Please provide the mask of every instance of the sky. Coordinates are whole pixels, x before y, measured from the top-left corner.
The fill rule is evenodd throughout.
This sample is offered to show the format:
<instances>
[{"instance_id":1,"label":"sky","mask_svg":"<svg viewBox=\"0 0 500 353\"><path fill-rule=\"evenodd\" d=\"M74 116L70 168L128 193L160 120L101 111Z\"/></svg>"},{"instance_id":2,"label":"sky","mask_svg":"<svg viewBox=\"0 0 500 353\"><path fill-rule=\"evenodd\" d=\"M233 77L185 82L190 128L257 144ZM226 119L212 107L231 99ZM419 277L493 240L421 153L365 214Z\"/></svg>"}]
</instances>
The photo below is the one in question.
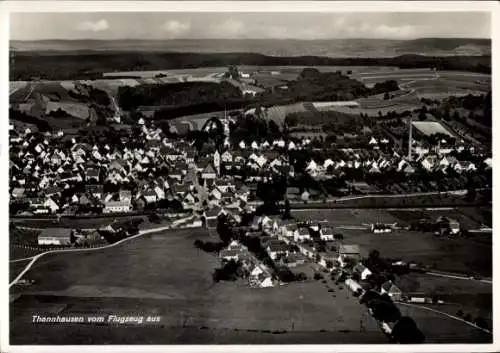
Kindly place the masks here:
<instances>
[{"instance_id":1,"label":"sky","mask_svg":"<svg viewBox=\"0 0 500 353\"><path fill-rule=\"evenodd\" d=\"M329 13L176 13L169 12L157 13L126 12L120 13L101 12L85 13L62 13L11 13L10 22L10 36L12 40L69 39L232 39L339 39L359 38L394 39L410 39L426 37L448 37L491 38L491 21L489 12L427 12Z\"/></svg>"}]
</instances>

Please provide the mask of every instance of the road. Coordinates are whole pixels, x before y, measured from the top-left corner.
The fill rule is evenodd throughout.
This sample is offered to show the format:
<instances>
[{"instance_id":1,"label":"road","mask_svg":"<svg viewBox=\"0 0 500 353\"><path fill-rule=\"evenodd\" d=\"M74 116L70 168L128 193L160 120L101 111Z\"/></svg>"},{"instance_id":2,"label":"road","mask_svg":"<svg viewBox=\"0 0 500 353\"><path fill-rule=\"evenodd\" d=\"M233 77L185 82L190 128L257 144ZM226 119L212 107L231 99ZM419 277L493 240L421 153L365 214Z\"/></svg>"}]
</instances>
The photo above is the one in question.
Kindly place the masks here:
<instances>
[{"instance_id":1,"label":"road","mask_svg":"<svg viewBox=\"0 0 500 353\"><path fill-rule=\"evenodd\" d=\"M482 279L475 279L465 275L459 274L452 274L429 271L431 272L426 272L426 274L439 277L442 277L454 279L459 279L463 280L476 281L484 283L491 284L493 283L491 279L486 278Z\"/></svg>"},{"instance_id":2,"label":"road","mask_svg":"<svg viewBox=\"0 0 500 353\"><path fill-rule=\"evenodd\" d=\"M170 225L166 226L144 230L139 231L139 233L133 236L126 238L115 243L96 248L71 249L55 250L49 251L36 255L32 257L21 259L11 261L11 262L16 261L27 260L31 259L30 263L26 266L20 274L9 284L9 288L16 284L29 270L36 262L39 259L45 255L49 254L58 253L81 252L97 251L100 250L114 247L125 242L139 237L144 235L171 229Z\"/></svg>"}]
</instances>

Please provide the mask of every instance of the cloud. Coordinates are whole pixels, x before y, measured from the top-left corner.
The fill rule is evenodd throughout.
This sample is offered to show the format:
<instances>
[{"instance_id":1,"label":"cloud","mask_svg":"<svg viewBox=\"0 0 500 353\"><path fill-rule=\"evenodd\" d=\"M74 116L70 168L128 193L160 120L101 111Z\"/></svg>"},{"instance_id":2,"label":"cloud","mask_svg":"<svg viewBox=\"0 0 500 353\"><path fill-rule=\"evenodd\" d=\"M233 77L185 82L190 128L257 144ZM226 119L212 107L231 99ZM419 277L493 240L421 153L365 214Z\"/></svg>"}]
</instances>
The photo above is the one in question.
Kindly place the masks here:
<instances>
[{"instance_id":1,"label":"cloud","mask_svg":"<svg viewBox=\"0 0 500 353\"><path fill-rule=\"evenodd\" d=\"M380 25L372 29L374 35L379 37L386 38L405 38L413 36L416 32L415 27L410 25L400 26L393 26L393 27L385 25Z\"/></svg>"},{"instance_id":2,"label":"cloud","mask_svg":"<svg viewBox=\"0 0 500 353\"><path fill-rule=\"evenodd\" d=\"M236 38L240 36L244 36L247 32L246 27L243 22L233 19L229 19L221 23L214 24L208 28L208 33L218 38Z\"/></svg>"},{"instance_id":3,"label":"cloud","mask_svg":"<svg viewBox=\"0 0 500 353\"><path fill-rule=\"evenodd\" d=\"M175 20L171 20L167 21L163 24L162 29L166 32L168 36L172 38L181 36L189 32L191 28L191 26L189 22L183 22Z\"/></svg>"},{"instance_id":4,"label":"cloud","mask_svg":"<svg viewBox=\"0 0 500 353\"><path fill-rule=\"evenodd\" d=\"M77 30L81 31L94 32L98 32L105 31L109 29L109 25L107 20L103 19L94 22L90 21L88 21L82 22L77 25Z\"/></svg>"}]
</instances>

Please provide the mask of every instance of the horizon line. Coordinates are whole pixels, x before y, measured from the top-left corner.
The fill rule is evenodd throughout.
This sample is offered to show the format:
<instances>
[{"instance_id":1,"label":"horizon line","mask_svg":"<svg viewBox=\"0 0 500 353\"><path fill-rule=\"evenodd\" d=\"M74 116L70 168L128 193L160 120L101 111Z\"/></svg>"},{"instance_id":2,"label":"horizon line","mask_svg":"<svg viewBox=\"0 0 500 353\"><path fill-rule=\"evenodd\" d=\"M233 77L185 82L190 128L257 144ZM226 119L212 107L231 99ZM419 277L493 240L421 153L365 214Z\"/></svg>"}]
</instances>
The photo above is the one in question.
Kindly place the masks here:
<instances>
[{"instance_id":1,"label":"horizon line","mask_svg":"<svg viewBox=\"0 0 500 353\"><path fill-rule=\"evenodd\" d=\"M426 39L447 39L451 40L455 39L474 40L492 40L492 37L466 37L454 36L446 37L439 36L435 37L429 36L424 36L422 37L400 38L384 38L356 37L334 38L336 37L328 38L316 38L312 39L300 38L205 38L166 38L162 39L136 38L113 38L107 39L85 38L54 38L32 39L9 39L9 41L26 42L60 41L93 41L97 42L114 41L141 40L139 41L186 41L193 40L191 41L200 40L239 40L243 41L254 40L279 40L309 41L318 41L341 40L376 40L399 41L408 41Z\"/></svg>"}]
</instances>

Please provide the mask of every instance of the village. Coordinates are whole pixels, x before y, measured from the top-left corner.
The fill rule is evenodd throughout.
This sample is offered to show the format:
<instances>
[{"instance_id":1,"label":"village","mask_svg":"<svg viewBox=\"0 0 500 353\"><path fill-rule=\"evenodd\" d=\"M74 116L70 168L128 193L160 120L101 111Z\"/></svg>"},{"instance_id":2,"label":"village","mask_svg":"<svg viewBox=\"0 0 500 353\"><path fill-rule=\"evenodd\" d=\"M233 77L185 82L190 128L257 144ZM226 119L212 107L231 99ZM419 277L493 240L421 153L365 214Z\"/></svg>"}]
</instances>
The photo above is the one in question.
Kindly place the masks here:
<instances>
[{"instance_id":1,"label":"village","mask_svg":"<svg viewBox=\"0 0 500 353\"><path fill-rule=\"evenodd\" d=\"M440 143L433 148L419 148L416 140L407 157L395 150L380 148L387 140L371 137L364 149L316 148L309 138L299 141L279 139L248 144L242 141L231 147L229 128L224 128L225 141L219 148L209 142L197 149L189 139L169 136L152 122L139 119L137 127L139 136L125 135L114 141L101 137L68 136L63 132L32 133L29 128L18 132L11 125L10 138L10 188L12 216L50 215L115 214L161 209L206 211L215 206L243 208L263 202L258 184L275 183L279 180L288 180L284 185L286 198L293 202L330 202L340 195L381 194L380 180L391 177L403 181L392 183L390 192L401 193L443 191L450 184L438 182L447 177L455 179L459 190L490 187L492 157L470 145L461 142L445 147ZM469 160L457 160L456 154L468 156ZM309 183L299 178L304 175L310 176ZM225 127L230 123L221 119Z\"/></svg>"}]
</instances>

